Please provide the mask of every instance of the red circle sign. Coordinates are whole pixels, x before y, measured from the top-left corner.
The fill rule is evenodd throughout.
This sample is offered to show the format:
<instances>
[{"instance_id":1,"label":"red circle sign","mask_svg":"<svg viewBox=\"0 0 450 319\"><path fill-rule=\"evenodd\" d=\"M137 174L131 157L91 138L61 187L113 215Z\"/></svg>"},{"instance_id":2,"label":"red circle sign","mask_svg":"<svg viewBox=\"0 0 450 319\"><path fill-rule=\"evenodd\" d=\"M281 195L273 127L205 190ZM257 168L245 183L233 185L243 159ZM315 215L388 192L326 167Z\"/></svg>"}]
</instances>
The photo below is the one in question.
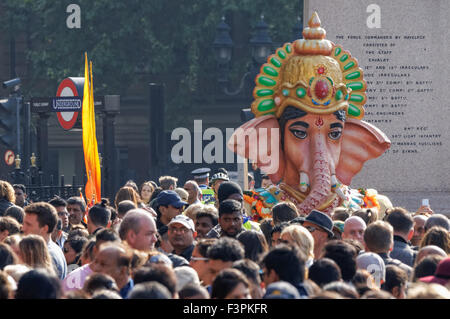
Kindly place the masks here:
<instances>
[{"instance_id":1,"label":"red circle sign","mask_svg":"<svg viewBox=\"0 0 450 319\"><path fill-rule=\"evenodd\" d=\"M6 164L10 166L13 165L15 157L14 152L11 150L7 150L5 153L4 159Z\"/></svg>"},{"instance_id":2,"label":"red circle sign","mask_svg":"<svg viewBox=\"0 0 450 319\"><path fill-rule=\"evenodd\" d=\"M69 78L67 78L62 81L58 87L56 96L60 97L61 96L79 96L77 88L74 82ZM57 112L58 120L60 124L65 130L69 130L75 125L77 118L79 112Z\"/></svg>"}]
</instances>

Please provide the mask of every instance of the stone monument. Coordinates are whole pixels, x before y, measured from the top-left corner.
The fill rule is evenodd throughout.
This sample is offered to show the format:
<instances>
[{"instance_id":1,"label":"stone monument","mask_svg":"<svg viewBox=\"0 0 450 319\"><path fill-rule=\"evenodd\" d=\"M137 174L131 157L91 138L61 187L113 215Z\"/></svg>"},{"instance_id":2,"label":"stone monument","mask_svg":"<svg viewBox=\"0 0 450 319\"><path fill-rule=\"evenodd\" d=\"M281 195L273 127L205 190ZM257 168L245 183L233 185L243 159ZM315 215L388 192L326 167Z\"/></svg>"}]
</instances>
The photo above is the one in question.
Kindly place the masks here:
<instances>
[{"instance_id":1,"label":"stone monument","mask_svg":"<svg viewBox=\"0 0 450 319\"><path fill-rule=\"evenodd\" d=\"M351 187L375 188L380 193L388 196L395 206L402 206L413 212L420 206L423 198L429 199L431 208L436 212L450 215L450 100L449 75L450 71L449 32L450 0L425 1L415 0L305 0L304 21L308 21L313 11L317 11L327 34L327 39L341 45L351 52L363 70L367 85L367 97L364 120L377 126L388 136L392 143L390 148L380 157L365 164L361 172L353 179Z\"/></svg>"}]
</instances>

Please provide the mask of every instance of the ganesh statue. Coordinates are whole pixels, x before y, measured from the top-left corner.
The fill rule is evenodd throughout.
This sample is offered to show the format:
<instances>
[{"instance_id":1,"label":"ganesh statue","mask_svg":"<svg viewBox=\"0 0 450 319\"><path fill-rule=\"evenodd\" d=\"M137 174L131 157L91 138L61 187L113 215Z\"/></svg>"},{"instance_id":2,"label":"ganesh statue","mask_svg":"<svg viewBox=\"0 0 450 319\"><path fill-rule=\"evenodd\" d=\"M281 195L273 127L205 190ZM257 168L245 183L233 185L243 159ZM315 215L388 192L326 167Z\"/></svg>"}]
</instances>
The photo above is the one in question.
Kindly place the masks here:
<instances>
[{"instance_id":1,"label":"ganesh statue","mask_svg":"<svg viewBox=\"0 0 450 319\"><path fill-rule=\"evenodd\" d=\"M353 177L360 171L366 161L379 157L390 147L391 142L381 130L363 120L367 86L357 60L345 49L326 39L326 33L315 11L303 32L303 38L284 45L276 50L261 67L260 72L255 79L254 100L251 105L251 110L255 117L237 129L229 140L227 146L239 155L252 161L272 180L273 186L246 195L259 204L258 217L269 217L270 208L279 201L289 201L295 204L299 213L304 216L314 209L330 214L337 206L348 206L364 207L361 192L349 187Z\"/></svg>"}]
</instances>

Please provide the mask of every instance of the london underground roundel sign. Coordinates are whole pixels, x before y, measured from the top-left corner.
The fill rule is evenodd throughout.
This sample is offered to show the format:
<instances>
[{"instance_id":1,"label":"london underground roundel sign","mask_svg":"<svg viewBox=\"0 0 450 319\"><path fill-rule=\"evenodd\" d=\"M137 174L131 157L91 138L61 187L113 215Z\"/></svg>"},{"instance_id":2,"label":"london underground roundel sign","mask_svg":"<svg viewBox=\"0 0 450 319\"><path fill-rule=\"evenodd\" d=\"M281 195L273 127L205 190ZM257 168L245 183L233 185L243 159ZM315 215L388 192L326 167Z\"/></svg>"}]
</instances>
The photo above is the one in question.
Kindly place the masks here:
<instances>
[{"instance_id":1,"label":"london underground roundel sign","mask_svg":"<svg viewBox=\"0 0 450 319\"><path fill-rule=\"evenodd\" d=\"M83 92L84 78L82 77L70 77L65 79L60 83L58 87L56 96L59 97L83 96ZM77 120L78 114L80 112L57 112L57 117L60 124L65 130L69 130L73 128Z\"/></svg>"}]
</instances>

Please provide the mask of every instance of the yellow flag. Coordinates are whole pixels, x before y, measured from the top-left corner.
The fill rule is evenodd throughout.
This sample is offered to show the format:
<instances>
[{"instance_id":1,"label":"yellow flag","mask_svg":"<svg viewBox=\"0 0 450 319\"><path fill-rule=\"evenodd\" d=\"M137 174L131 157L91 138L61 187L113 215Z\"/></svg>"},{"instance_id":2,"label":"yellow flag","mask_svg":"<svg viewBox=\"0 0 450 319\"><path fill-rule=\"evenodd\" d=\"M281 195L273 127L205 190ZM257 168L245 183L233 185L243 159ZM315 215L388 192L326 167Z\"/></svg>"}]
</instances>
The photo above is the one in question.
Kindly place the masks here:
<instances>
[{"instance_id":1,"label":"yellow flag","mask_svg":"<svg viewBox=\"0 0 450 319\"><path fill-rule=\"evenodd\" d=\"M94 105L93 90L92 61L91 63L90 72L90 80L89 77L89 70L87 58L87 54L85 52L85 75L82 110L83 149L86 169L87 181L85 188L86 199L88 206L92 206L95 203L101 201L101 174L96 136L95 115Z\"/></svg>"}]
</instances>

